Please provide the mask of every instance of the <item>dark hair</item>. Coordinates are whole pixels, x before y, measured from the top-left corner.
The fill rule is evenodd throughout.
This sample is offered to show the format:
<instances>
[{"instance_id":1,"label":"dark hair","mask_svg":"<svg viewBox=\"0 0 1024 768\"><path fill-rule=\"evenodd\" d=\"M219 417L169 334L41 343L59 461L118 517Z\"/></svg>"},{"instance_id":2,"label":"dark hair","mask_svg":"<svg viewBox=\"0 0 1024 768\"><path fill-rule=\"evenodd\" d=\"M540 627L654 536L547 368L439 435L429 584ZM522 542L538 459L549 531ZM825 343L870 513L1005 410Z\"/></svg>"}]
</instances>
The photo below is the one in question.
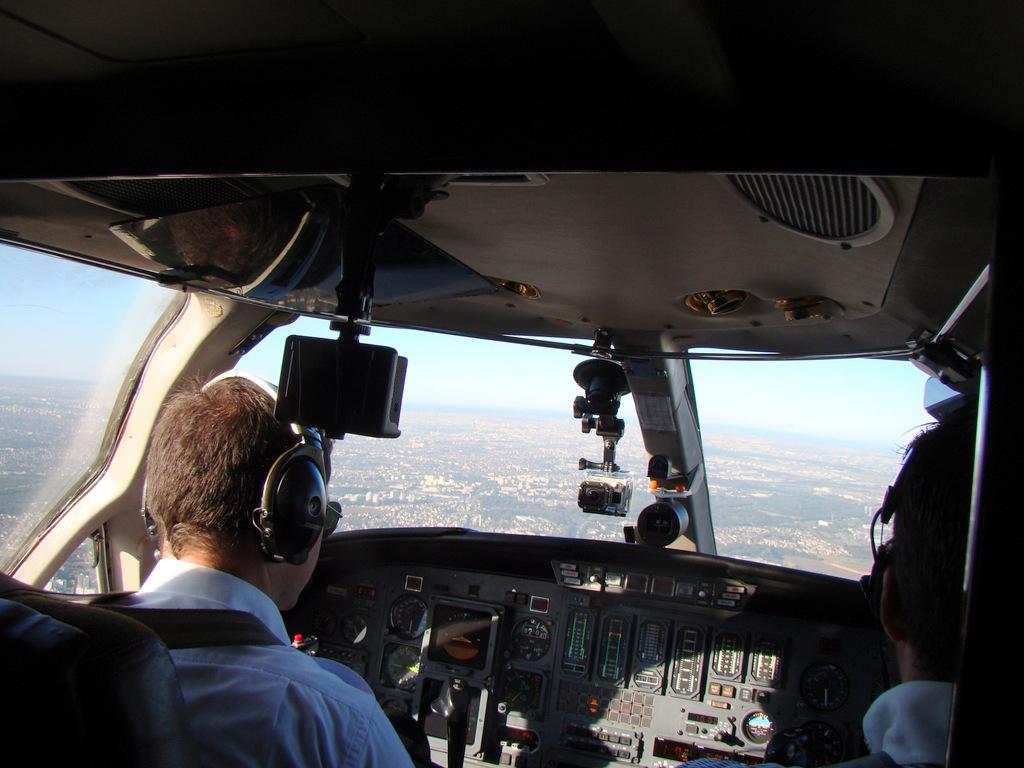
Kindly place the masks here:
<instances>
[{"instance_id":1,"label":"dark hair","mask_svg":"<svg viewBox=\"0 0 1024 768\"><path fill-rule=\"evenodd\" d=\"M974 471L976 416L972 409L966 408L919 435L911 444L902 469L886 501L895 513L892 552L892 565L900 597L900 608L910 645L914 648L920 669L935 679L952 681L955 677L961 633L964 577Z\"/></svg>"},{"instance_id":2,"label":"dark hair","mask_svg":"<svg viewBox=\"0 0 1024 768\"><path fill-rule=\"evenodd\" d=\"M201 382L191 381L171 395L154 427L147 465L146 503L157 524L161 548L168 547L176 558L196 550L215 552L256 540L256 532L250 522L252 511L260 505L264 482L274 461L297 442L295 435L274 417L272 398L242 379L228 378L203 388Z\"/></svg>"}]
</instances>

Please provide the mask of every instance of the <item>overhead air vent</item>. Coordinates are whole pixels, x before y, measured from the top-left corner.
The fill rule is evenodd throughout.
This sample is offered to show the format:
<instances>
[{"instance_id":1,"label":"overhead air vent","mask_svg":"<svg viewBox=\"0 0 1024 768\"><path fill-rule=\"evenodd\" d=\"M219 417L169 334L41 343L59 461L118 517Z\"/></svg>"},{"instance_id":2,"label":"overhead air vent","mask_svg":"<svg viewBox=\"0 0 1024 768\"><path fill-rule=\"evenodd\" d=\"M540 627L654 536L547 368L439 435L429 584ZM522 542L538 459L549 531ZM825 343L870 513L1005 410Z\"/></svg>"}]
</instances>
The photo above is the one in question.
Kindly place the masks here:
<instances>
[{"instance_id":1,"label":"overhead air vent","mask_svg":"<svg viewBox=\"0 0 1024 768\"><path fill-rule=\"evenodd\" d=\"M139 216L155 217L240 202L258 193L246 185L232 180L213 178L155 178L157 179L85 180L67 182L67 186L86 197L124 212Z\"/></svg>"},{"instance_id":2,"label":"overhead air vent","mask_svg":"<svg viewBox=\"0 0 1024 768\"><path fill-rule=\"evenodd\" d=\"M881 185L871 178L852 176L744 174L728 175L733 187L768 219L806 236L850 247L874 242L887 234L895 218L895 209Z\"/></svg>"},{"instance_id":3,"label":"overhead air vent","mask_svg":"<svg viewBox=\"0 0 1024 768\"><path fill-rule=\"evenodd\" d=\"M739 309L747 302L749 295L746 291L738 290L716 290L696 292L685 297L686 306L699 314L715 316L728 314Z\"/></svg>"}]
</instances>

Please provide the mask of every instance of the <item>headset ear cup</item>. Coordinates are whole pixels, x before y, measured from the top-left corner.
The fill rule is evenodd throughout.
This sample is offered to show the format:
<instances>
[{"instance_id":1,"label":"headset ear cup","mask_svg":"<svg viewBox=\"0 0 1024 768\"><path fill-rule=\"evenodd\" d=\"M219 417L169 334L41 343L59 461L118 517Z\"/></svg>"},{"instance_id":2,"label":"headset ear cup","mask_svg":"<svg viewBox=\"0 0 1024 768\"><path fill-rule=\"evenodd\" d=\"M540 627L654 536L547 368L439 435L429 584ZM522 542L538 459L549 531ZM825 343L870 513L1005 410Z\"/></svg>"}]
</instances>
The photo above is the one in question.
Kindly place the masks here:
<instances>
[{"instance_id":1,"label":"headset ear cup","mask_svg":"<svg viewBox=\"0 0 1024 768\"><path fill-rule=\"evenodd\" d=\"M279 534L278 547L285 560L293 564L304 563L309 553L322 533L324 527L327 498L323 480L315 464L307 459L299 459L292 462L285 468L277 488L275 507L278 518L286 520L285 528Z\"/></svg>"},{"instance_id":2,"label":"headset ear cup","mask_svg":"<svg viewBox=\"0 0 1024 768\"><path fill-rule=\"evenodd\" d=\"M877 619L881 620L881 604L885 573L892 561L892 542L890 541L879 547L874 560L871 573L867 578L863 588L870 605L872 612Z\"/></svg>"},{"instance_id":3,"label":"headset ear cup","mask_svg":"<svg viewBox=\"0 0 1024 768\"><path fill-rule=\"evenodd\" d=\"M303 564L323 531L327 499L325 483L314 453L320 449L306 445L298 445L278 459L269 474L264 489L263 506L253 512L253 523L260 535L260 544L265 554L273 560L298 565Z\"/></svg>"}]
</instances>

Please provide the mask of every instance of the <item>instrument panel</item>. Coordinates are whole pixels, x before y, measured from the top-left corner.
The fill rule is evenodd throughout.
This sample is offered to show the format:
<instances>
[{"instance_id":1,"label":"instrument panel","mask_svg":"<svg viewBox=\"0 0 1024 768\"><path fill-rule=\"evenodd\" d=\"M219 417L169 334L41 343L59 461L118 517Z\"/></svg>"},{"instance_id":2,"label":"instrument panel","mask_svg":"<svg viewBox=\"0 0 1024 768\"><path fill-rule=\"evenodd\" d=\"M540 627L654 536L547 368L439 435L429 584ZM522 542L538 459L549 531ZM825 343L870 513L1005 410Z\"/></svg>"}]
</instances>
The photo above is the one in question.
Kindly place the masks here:
<instances>
[{"instance_id":1,"label":"instrument panel","mask_svg":"<svg viewBox=\"0 0 1024 768\"><path fill-rule=\"evenodd\" d=\"M629 545L461 532L444 536L394 532L337 536L328 541L312 587L286 619L290 631L317 636L320 655L348 665L367 681L384 707L404 711L425 725L437 765L446 764L446 724L432 708L446 682L459 679L468 689L465 765L592 767L614 765L666 766L701 757L718 757L751 764L762 762L767 744L776 733L798 725L812 735L821 764L853 758L861 752L860 718L878 691L879 655L876 631L857 583L724 559Z\"/></svg>"}]
</instances>

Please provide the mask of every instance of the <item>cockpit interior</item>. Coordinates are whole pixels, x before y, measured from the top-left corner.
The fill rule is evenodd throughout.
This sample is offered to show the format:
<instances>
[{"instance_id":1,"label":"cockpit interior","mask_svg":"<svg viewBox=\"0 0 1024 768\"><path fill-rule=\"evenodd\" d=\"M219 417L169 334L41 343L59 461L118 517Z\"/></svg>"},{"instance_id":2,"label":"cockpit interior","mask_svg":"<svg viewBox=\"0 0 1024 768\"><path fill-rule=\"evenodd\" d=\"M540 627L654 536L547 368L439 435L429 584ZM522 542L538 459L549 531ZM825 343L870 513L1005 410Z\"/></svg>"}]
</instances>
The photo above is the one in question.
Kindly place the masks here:
<instances>
[{"instance_id":1,"label":"cockpit interior","mask_svg":"<svg viewBox=\"0 0 1024 768\"><path fill-rule=\"evenodd\" d=\"M298 648L354 669L384 707L422 730L434 765L532 768L667 767L706 756L758 765L782 733L798 728L804 766L825 766L864 755L863 713L896 676L895 662L852 566L846 577L804 566L821 553L772 562L730 554L720 469L756 474L761 468L712 462L696 367L868 360L921 373L923 405L933 419L966 401L980 410L960 667L946 765L967 765L997 747L967 723L1006 682L1006 627L991 598L1013 583L1018 524L1006 509L1018 461L1015 315L1024 202L1024 64L1018 55L1024 10L1007 3L816 4L545 2L374 5L345 0L56 4L0 0L0 253L4 350L0 364L0 597L33 593L101 611L106 595L137 591L158 558L141 510L150 432L165 400L186 379L210 379L271 348L279 419L321 429L335 441L334 483L351 511L322 547L312 580L284 621ZM398 494L411 492L406 472L446 441L421 435L413 413L419 345L450 338L559 356L572 396L562 403L568 483L556 488L498 464L525 443L533 416L518 414L500 449L465 448L486 463L444 514L420 491L418 520L374 522L378 494L344 479L370 445L413 446L374 462ZM480 363L459 379L506 409L505 372ZM601 522L604 538L529 526L547 514ZM479 495L507 492L514 501L503 526L490 527ZM63 583L68 562L88 561L88 590ZM867 387L882 403L893 386L883 373ZM811 504L805 516L823 529L831 522ZM761 512L764 539L772 536L774 512ZM856 527L866 549L871 509ZM819 498L846 493L815 480ZM431 489L447 482L432 468Z\"/></svg>"}]
</instances>

